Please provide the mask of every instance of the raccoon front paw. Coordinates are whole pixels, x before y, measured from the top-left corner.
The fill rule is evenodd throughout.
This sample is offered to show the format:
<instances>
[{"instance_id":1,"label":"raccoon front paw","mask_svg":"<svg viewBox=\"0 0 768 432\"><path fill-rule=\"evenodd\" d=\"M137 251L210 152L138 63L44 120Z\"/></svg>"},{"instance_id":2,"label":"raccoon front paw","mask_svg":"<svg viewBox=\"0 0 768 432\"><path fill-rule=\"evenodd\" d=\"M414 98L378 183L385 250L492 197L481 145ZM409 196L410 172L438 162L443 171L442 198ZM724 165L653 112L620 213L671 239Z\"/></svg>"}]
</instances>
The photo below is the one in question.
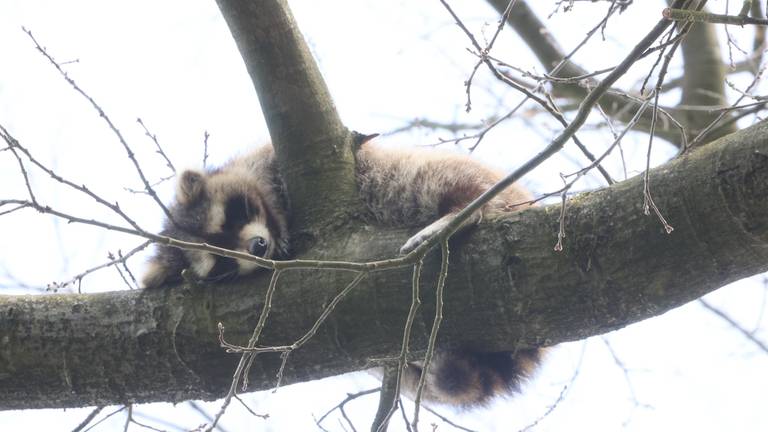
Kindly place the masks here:
<instances>
[{"instance_id":1,"label":"raccoon front paw","mask_svg":"<svg viewBox=\"0 0 768 432\"><path fill-rule=\"evenodd\" d=\"M141 287L147 289L153 289L162 286L169 278L170 274L168 268L156 262L150 262L141 280Z\"/></svg>"},{"instance_id":2,"label":"raccoon front paw","mask_svg":"<svg viewBox=\"0 0 768 432\"><path fill-rule=\"evenodd\" d=\"M449 218L443 217L419 231L409 239L406 242L399 250L400 255L406 255L414 250L426 241L442 230L449 222Z\"/></svg>"}]
</instances>

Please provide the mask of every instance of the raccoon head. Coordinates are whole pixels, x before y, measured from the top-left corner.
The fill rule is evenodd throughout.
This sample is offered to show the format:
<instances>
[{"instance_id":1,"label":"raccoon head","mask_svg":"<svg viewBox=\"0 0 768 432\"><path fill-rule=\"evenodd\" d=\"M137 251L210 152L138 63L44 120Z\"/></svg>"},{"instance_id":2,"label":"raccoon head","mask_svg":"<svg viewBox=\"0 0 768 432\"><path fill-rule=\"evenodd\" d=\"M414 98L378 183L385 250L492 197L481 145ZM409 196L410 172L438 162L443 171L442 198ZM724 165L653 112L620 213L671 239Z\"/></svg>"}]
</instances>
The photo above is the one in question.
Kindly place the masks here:
<instances>
[{"instance_id":1,"label":"raccoon head","mask_svg":"<svg viewBox=\"0 0 768 432\"><path fill-rule=\"evenodd\" d=\"M231 167L205 173L188 169L180 175L177 183L176 200L169 209L173 220L166 222L162 235L190 242L205 243L215 246L247 253L260 257L273 259L287 256L287 227L285 214L280 205L276 191L268 186L270 183L262 181L246 170ZM224 257L202 251L186 250L160 245L150 260L148 269L142 280L144 287L154 287L171 282L180 281L182 269L191 269L197 278L207 281L217 281L254 271L258 266L253 262Z\"/></svg>"}]
</instances>

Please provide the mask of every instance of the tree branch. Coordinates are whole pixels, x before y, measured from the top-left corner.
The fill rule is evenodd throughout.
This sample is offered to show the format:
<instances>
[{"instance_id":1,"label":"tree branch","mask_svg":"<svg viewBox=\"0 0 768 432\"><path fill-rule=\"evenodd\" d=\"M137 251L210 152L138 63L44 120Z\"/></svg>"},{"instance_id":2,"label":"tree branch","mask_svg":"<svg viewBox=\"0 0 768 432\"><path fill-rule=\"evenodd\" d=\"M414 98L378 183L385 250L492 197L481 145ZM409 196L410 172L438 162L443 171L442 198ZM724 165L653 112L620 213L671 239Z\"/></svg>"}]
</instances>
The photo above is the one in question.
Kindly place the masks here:
<instances>
[{"instance_id":1,"label":"tree branch","mask_svg":"<svg viewBox=\"0 0 768 432\"><path fill-rule=\"evenodd\" d=\"M685 106L727 106L725 91L726 70L714 24L703 23L691 23L692 27L682 42L683 75L682 96L679 104ZM678 118L686 128L691 139L718 117L719 113L713 113L689 110L676 110ZM711 140L735 131L737 126L733 123L731 126L718 131L718 135L708 136L702 144ZM694 13L697 11L688 11Z\"/></svg>"},{"instance_id":2,"label":"tree branch","mask_svg":"<svg viewBox=\"0 0 768 432\"><path fill-rule=\"evenodd\" d=\"M670 8L666 8L663 12L664 17L671 20L689 22L735 25L743 27L745 25L753 25L768 26L768 20L760 18L755 18L740 14L736 15L715 14L704 11L685 10Z\"/></svg>"},{"instance_id":3,"label":"tree branch","mask_svg":"<svg viewBox=\"0 0 768 432\"><path fill-rule=\"evenodd\" d=\"M655 219L642 216L642 178L636 177L600 191L584 194L571 200L566 225L572 234L564 252L551 251L558 226L559 206L532 209L486 221L474 231L453 241L439 343L447 347L465 346L490 351L575 340L609 331L663 313L735 280L768 270L768 121L723 138L652 171L657 203L675 225L675 233L667 235ZM245 344L255 327L269 276L265 271L255 277L215 286L195 286L82 295L0 296L0 408L38 408L218 398L228 391L239 355L226 354L217 344L217 323L225 323L230 342ZM335 309L310 341L293 353L283 372L283 383L290 384L369 367L371 358L391 358L399 352L403 325L411 293L411 272L409 267L371 273ZM287 345L307 332L328 303L354 276L347 271L285 269L259 345ZM317 252L366 261L391 256L410 234L405 230L354 226L316 244ZM274 387L282 358L276 353L258 355L249 376L252 390ZM424 293L424 302L412 330L411 353L418 356L426 348L434 312L434 293ZM426 258L422 275L423 286L434 286L440 265L438 253Z\"/></svg>"},{"instance_id":4,"label":"tree branch","mask_svg":"<svg viewBox=\"0 0 768 432\"><path fill-rule=\"evenodd\" d=\"M518 34L529 47L547 71L551 71L559 65L558 71L552 74L556 77L564 78L585 76L585 80L589 81L593 88L598 82L591 77L589 72L570 60L574 52L566 54L544 24L525 1L518 0L508 18L508 23ZM600 107L611 117L627 122L643 102L634 101L622 95L624 91L618 92L609 91L602 95L599 101ZM557 95L580 101L589 93L589 89L582 86L580 81L565 82L558 80L553 80L553 90ZM677 146L682 146L682 141L679 130L670 121L656 127L656 135ZM650 131L651 113L649 112L642 119L638 126L640 130ZM500 13L505 10L508 0L487 0ZM598 30L599 26L592 30Z\"/></svg>"},{"instance_id":5,"label":"tree branch","mask_svg":"<svg viewBox=\"0 0 768 432\"><path fill-rule=\"evenodd\" d=\"M354 180L354 161L351 135L341 122L326 85L310 53L285 0L216 0L230 29L256 89L275 149L282 177L286 184L286 193L291 209L291 230L312 237L338 220L344 220L340 213L354 213L360 206ZM294 236L292 247L302 249L306 236Z\"/></svg>"}]
</instances>

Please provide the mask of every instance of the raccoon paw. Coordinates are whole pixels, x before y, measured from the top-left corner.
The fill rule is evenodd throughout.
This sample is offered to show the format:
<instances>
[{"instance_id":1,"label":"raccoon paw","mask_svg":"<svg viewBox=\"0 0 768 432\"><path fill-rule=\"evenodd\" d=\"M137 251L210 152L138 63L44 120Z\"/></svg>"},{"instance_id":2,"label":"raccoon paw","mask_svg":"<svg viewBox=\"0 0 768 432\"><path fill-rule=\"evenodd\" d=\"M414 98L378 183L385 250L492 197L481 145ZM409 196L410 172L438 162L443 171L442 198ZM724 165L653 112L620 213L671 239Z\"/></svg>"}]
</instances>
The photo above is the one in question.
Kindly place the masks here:
<instances>
[{"instance_id":1,"label":"raccoon paw","mask_svg":"<svg viewBox=\"0 0 768 432\"><path fill-rule=\"evenodd\" d=\"M411 252L443 229L449 222L451 218L444 217L439 219L421 230L409 239L406 242L399 250L400 255L406 255Z\"/></svg>"},{"instance_id":2,"label":"raccoon paw","mask_svg":"<svg viewBox=\"0 0 768 432\"><path fill-rule=\"evenodd\" d=\"M167 267L155 262L150 262L147 269L142 277L141 284L142 288L149 289L157 288L163 285L169 279L170 273Z\"/></svg>"}]
</instances>

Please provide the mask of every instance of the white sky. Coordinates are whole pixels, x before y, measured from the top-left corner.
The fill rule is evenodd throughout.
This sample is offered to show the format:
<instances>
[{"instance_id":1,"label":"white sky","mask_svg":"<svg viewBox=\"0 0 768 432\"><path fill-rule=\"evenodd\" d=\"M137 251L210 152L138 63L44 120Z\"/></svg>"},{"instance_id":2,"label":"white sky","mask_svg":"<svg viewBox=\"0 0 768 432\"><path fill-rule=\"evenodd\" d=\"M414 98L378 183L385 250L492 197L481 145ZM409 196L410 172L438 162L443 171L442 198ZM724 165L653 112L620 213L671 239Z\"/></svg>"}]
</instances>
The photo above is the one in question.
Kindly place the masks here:
<instances>
[{"instance_id":1,"label":"white sky","mask_svg":"<svg viewBox=\"0 0 768 432\"><path fill-rule=\"evenodd\" d=\"M115 200L145 228L159 229L161 214L149 198L123 190L142 187L119 144L91 108L54 71L19 27L26 26L60 62L79 60L65 69L108 112L154 179L169 174L134 119L142 117L178 168L201 165L204 131L210 132L210 163L220 163L246 147L269 140L256 97L231 37L213 1L0 1L0 122L42 161L69 178ZM765 392L768 376L768 357L721 320L695 303L597 339L558 346L523 396L498 402L488 409L449 415L458 424L480 430L516 430L538 419L556 399L580 363L579 374L556 409L535 430L645 431L649 430L768 431ZM475 61L464 49L470 45L437 0L423 2L354 0L290 1L299 24L315 54L346 125L362 132L389 132L416 118L472 124L504 111L522 98L481 73L473 89L474 110L464 113L464 83ZM63 280L104 261L108 251L129 250L142 240L63 223L28 211L0 218L0 293L17 293L15 281L36 287ZM375 386L374 379L362 373L288 387L248 397L255 411L271 414L269 420L254 419L241 409L232 409L221 424L228 430L317 430L311 416L320 416L348 393ZM523 113L488 136L475 156L508 171L536 152L558 131L548 120ZM575 59L587 69L599 69L615 64L657 19L664 2L640 2L610 22L604 43L597 37ZM767 286L760 277L724 288L706 298L764 340L768 340L765 318ZM0 412L0 430L72 430L89 409ZM574 12L552 16L550 28L568 51L603 16L606 5L577 2ZM56 207L98 219L116 220L91 202L54 185L39 171L31 177L38 197ZM571 172L585 159L570 148L523 179L538 194L560 186L559 172ZM485 3L455 0L451 4L477 34L492 35L497 16ZM136 407L137 413L192 428L206 421L184 405L155 404ZM495 54L525 69L542 70L517 37L507 28L498 43ZM0 153L0 199L25 196L24 189L13 158ZM421 145L452 137L446 132L418 131L384 137L381 141L398 145ZM82 287L87 293L116 288L122 284L114 269L87 276ZM352 402L349 411L358 429L366 429L375 407L376 396ZM624 142L631 175L644 166L645 137ZM610 135L601 130L579 134L595 152L609 144ZM652 160L657 165L674 154L670 146L658 144ZM120 430L125 417L119 413L96 430ZM749 48L750 29L733 28L733 35ZM554 9L553 2L537 2L541 18ZM330 430L343 430L338 415L323 423ZM647 68L640 67L623 84L631 87ZM173 190L169 182L157 188L167 202ZM585 190L602 185L597 177L577 186ZM619 368L604 340L628 370ZM611 171L620 179L621 167L615 159ZM204 404L210 414L217 411L218 403ZM438 430L453 430L441 422ZM733 78L743 85L745 76ZM140 260L132 265L139 273Z\"/></svg>"}]
</instances>

